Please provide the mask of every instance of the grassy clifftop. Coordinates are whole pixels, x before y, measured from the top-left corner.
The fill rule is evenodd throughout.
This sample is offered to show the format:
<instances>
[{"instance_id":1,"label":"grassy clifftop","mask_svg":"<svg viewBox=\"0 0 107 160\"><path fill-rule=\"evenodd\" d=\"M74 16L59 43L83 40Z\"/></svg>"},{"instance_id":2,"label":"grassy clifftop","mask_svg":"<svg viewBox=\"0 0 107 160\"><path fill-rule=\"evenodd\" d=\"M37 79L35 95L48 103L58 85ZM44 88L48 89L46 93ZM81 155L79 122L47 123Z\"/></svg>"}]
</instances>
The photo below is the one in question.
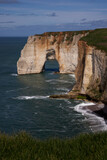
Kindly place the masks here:
<instances>
[{"instance_id":1,"label":"grassy clifftop","mask_svg":"<svg viewBox=\"0 0 107 160\"><path fill-rule=\"evenodd\" d=\"M42 37L46 36L50 36L52 35L56 37L58 36L62 36L62 37L66 35L67 35L66 41L72 41L72 37L75 35L82 34L86 34L88 32L90 33L86 36L82 38L81 39L81 40L86 41L88 45L95 46L96 46L97 49L100 49L106 52L107 52L107 28L103 28L105 29L88 30L80 31L72 31L56 32L46 32L42 34L36 34L36 36L42 36L40 37L44 36Z\"/></svg>"},{"instance_id":2,"label":"grassy clifftop","mask_svg":"<svg viewBox=\"0 0 107 160\"><path fill-rule=\"evenodd\" d=\"M10 136L4 134L0 134L0 160L107 160L107 132L92 134L86 134L75 137L71 139L65 139L53 138L45 140L39 140L34 138L23 132L16 135Z\"/></svg>"},{"instance_id":3,"label":"grassy clifftop","mask_svg":"<svg viewBox=\"0 0 107 160\"><path fill-rule=\"evenodd\" d=\"M55 32L46 32L42 34L35 34L35 36L47 36L45 35L50 36L52 35L53 36L65 35L64 36L67 34L69 36L81 34L84 34L90 31L88 30L84 30L80 31L69 31Z\"/></svg>"},{"instance_id":4,"label":"grassy clifftop","mask_svg":"<svg viewBox=\"0 0 107 160\"><path fill-rule=\"evenodd\" d=\"M98 49L100 49L106 52L107 54L107 28L103 29L97 29L92 31L85 37L81 38L81 40L86 41L88 45L93 46L94 46Z\"/></svg>"}]
</instances>

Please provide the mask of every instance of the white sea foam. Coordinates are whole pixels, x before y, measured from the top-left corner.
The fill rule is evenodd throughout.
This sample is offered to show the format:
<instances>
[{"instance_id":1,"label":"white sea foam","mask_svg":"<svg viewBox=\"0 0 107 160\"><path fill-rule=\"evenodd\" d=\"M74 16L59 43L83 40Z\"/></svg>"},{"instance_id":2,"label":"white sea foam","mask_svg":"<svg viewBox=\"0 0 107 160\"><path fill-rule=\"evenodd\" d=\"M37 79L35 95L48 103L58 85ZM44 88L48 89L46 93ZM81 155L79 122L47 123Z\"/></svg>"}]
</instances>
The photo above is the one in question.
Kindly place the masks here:
<instances>
[{"instance_id":1,"label":"white sea foam","mask_svg":"<svg viewBox=\"0 0 107 160\"><path fill-rule=\"evenodd\" d=\"M18 74L12 73L11 76L18 76Z\"/></svg>"},{"instance_id":2,"label":"white sea foam","mask_svg":"<svg viewBox=\"0 0 107 160\"><path fill-rule=\"evenodd\" d=\"M65 80L55 79L50 79L45 81L48 82L52 84L53 83L57 82L64 83L68 83L72 84L74 82Z\"/></svg>"},{"instance_id":3,"label":"white sea foam","mask_svg":"<svg viewBox=\"0 0 107 160\"><path fill-rule=\"evenodd\" d=\"M46 82L52 82L57 80L55 79L48 79L50 80L46 80Z\"/></svg>"},{"instance_id":4,"label":"white sea foam","mask_svg":"<svg viewBox=\"0 0 107 160\"><path fill-rule=\"evenodd\" d=\"M71 104L71 103L68 99L64 99L64 100L67 104Z\"/></svg>"},{"instance_id":5,"label":"white sea foam","mask_svg":"<svg viewBox=\"0 0 107 160\"><path fill-rule=\"evenodd\" d=\"M10 92L14 92L27 89L30 87L23 87L25 88L20 88L12 90L8 90L6 91L7 93Z\"/></svg>"},{"instance_id":6,"label":"white sea foam","mask_svg":"<svg viewBox=\"0 0 107 160\"><path fill-rule=\"evenodd\" d=\"M69 74L69 76L75 78L75 74Z\"/></svg>"},{"instance_id":7,"label":"white sea foam","mask_svg":"<svg viewBox=\"0 0 107 160\"><path fill-rule=\"evenodd\" d=\"M46 99L50 97L48 96L41 96L37 95L39 96L20 96L13 99L24 100L39 99Z\"/></svg>"},{"instance_id":8,"label":"white sea foam","mask_svg":"<svg viewBox=\"0 0 107 160\"><path fill-rule=\"evenodd\" d=\"M71 81L63 80L59 80L61 79L57 80L57 82L66 83L73 83Z\"/></svg>"},{"instance_id":9,"label":"white sea foam","mask_svg":"<svg viewBox=\"0 0 107 160\"><path fill-rule=\"evenodd\" d=\"M93 103L89 103L85 102L87 103L82 103L75 106L74 109L75 111L79 112L86 117L84 120L85 122L86 120L89 124L92 131L102 131L107 130L107 126L105 122L104 118L98 116L94 114L91 110L87 108L87 109L83 107L85 106L96 105Z\"/></svg>"},{"instance_id":10,"label":"white sea foam","mask_svg":"<svg viewBox=\"0 0 107 160\"><path fill-rule=\"evenodd\" d=\"M57 89L55 90L64 91L68 92L70 90L66 88L61 87L63 88L55 88Z\"/></svg>"},{"instance_id":11,"label":"white sea foam","mask_svg":"<svg viewBox=\"0 0 107 160\"><path fill-rule=\"evenodd\" d=\"M52 75L55 73L53 72L47 74Z\"/></svg>"}]
</instances>

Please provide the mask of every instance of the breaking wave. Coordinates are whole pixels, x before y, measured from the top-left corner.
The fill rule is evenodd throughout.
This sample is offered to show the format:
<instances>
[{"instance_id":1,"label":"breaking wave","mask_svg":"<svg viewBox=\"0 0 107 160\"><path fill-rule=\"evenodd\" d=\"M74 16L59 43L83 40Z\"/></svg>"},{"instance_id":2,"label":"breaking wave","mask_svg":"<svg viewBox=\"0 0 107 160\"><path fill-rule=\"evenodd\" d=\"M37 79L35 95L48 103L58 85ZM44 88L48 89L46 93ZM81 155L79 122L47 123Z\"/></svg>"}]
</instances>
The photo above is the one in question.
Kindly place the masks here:
<instances>
[{"instance_id":1,"label":"breaking wave","mask_svg":"<svg viewBox=\"0 0 107 160\"><path fill-rule=\"evenodd\" d=\"M50 97L48 96L20 96L12 99L25 100L38 99L46 99Z\"/></svg>"},{"instance_id":2,"label":"breaking wave","mask_svg":"<svg viewBox=\"0 0 107 160\"><path fill-rule=\"evenodd\" d=\"M85 117L84 121L88 122L92 131L96 132L97 131L102 131L107 130L107 126L105 122L104 118L100 117L93 113L93 111L92 111L86 107L84 106L96 105L93 103L83 103L76 105L74 108L74 110L80 113L85 116Z\"/></svg>"},{"instance_id":3,"label":"breaking wave","mask_svg":"<svg viewBox=\"0 0 107 160\"><path fill-rule=\"evenodd\" d=\"M69 74L69 76L75 78L75 74Z\"/></svg>"},{"instance_id":4,"label":"breaking wave","mask_svg":"<svg viewBox=\"0 0 107 160\"><path fill-rule=\"evenodd\" d=\"M16 76L14 77L18 76L18 74L12 73L11 76Z\"/></svg>"}]
</instances>

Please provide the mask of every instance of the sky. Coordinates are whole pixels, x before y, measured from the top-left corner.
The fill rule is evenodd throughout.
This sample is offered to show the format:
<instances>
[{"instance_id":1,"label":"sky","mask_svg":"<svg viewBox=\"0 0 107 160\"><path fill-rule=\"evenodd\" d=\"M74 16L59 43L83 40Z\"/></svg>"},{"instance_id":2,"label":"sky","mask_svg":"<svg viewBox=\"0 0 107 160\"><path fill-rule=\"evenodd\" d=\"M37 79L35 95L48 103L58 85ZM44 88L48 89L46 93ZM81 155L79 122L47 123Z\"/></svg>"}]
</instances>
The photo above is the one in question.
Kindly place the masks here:
<instances>
[{"instance_id":1,"label":"sky","mask_svg":"<svg viewBox=\"0 0 107 160\"><path fill-rule=\"evenodd\" d=\"M65 31L84 30L100 28L107 28L107 0L52 0L0 0L0 37L7 36L28 36L36 34L40 34L44 32L57 31Z\"/></svg>"}]
</instances>

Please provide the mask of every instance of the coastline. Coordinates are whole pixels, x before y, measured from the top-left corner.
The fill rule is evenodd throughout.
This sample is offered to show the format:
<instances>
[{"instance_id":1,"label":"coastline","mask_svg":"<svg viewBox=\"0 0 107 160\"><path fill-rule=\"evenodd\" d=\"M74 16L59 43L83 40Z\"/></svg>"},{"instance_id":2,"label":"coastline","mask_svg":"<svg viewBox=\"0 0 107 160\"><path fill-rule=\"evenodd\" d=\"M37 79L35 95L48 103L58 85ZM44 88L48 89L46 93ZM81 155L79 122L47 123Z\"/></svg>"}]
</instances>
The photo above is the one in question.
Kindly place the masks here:
<instances>
[{"instance_id":1,"label":"coastline","mask_svg":"<svg viewBox=\"0 0 107 160\"><path fill-rule=\"evenodd\" d=\"M98 104L84 106L82 109L91 111L94 115L95 114L100 117L104 118L104 120L107 121L107 105L102 103L96 103ZM106 122L106 123L107 123L107 122Z\"/></svg>"},{"instance_id":2,"label":"coastline","mask_svg":"<svg viewBox=\"0 0 107 160\"><path fill-rule=\"evenodd\" d=\"M75 110L78 112L82 113L84 115L88 115L93 116L91 115L95 116L94 115L98 118L101 119L99 118L103 118L105 125L107 125L107 104L101 103L103 102L98 102L91 100L87 99L86 95L76 94L78 93L72 92L72 94L55 95L51 95L50 98L66 99L69 99L82 100L85 102L90 102L88 103L82 103L76 106L75 105Z\"/></svg>"}]
</instances>

